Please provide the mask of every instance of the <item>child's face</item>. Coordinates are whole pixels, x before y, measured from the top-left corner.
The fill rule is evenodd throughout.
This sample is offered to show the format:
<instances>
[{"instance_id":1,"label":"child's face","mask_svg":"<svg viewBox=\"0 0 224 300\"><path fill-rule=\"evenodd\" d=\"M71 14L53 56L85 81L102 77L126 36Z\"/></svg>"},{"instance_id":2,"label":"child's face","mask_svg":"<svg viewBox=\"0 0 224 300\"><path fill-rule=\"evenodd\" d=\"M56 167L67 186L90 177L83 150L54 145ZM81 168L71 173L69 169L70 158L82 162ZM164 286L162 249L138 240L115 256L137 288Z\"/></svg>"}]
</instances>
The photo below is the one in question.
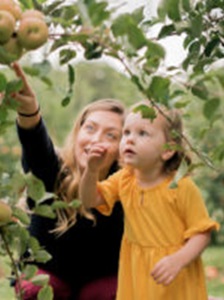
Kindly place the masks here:
<instances>
[{"instance_id":1,"label":"child's face","mask_svg":"<svg viewBox=\"0 0 224 300\"><path fill-rule=\"evenodd\" d=\"M123 133L122 138L120 144L120 153L122 160L125 164L141 170L147 169L146 170L157 167L161 168L166 158L164 155L165 151L163 146L166 144L166 140L164 132L164 123L165 121L163 116L159 115L152 121L148 119L143 119L140 113L130 113L127 117L123 129Z\"/></svg>"}]
</instances>

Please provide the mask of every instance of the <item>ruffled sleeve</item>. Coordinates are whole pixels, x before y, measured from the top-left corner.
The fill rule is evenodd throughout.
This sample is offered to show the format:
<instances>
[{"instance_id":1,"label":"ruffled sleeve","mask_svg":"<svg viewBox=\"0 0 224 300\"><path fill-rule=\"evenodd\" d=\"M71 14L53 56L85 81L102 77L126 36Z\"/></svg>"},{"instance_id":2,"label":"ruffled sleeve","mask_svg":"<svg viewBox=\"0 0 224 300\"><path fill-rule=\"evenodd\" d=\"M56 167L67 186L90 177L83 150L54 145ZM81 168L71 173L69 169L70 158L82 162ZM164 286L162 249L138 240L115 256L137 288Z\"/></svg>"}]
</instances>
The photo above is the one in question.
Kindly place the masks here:
<instances>
[{"instance_id":1,"label":"ruffled sleeve","mask_svg":"<svg viewBox=\"0 0 224 300\"><path fill-rule=\"evenodd\" d=\"M102 214L106 215L110 215L113 209L115 203L119 198L119 193L120 179L122 175L122 170L120 170L112 175L107 179L103 181L97 183L97 188L100 194L102 195L106 202L106 204L101 205L97 207L97 211L98 209Z\"/></svg>"},{"instance_id":2,"label":"ruffled sleeve","mask_svg":"<svg viewBox=\"0 0 224 300\"><path fill-rule=\"evenodd\" d=\"M193 181L188 177L186 177L179 182L178 196L179 208L181 210L181 214L185 221L186 229L184 233L184 239L188 239L194 235L200 233L207 231L215 230L219 230L220 225L215 221L210 218L203 198L199 189Z\"/></svg>"}]
</instances>

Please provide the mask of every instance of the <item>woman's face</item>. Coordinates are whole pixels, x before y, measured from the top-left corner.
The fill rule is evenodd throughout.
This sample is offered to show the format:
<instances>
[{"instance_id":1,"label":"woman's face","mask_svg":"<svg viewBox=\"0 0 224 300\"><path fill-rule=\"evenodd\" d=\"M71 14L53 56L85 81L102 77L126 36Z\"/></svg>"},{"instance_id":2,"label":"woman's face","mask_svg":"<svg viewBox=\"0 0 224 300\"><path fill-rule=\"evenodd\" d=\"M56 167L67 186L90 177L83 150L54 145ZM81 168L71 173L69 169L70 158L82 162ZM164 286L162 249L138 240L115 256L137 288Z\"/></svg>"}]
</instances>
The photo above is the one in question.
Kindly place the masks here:
<instances>
[{"instance_id":1,"label":"woman's face","mask_svg":"<svg viewBox=\"0 0 224 300\"><path fill-rule=\"evenodd\" d=\"M105 178L111 166L116 159L117 161L119 150L119 143L121 138L122 128L122 116L114 112L108 111L94 111L89 114L80 129L77 136L76 147L75 155L79 165L80 169L82 170L86 167L87 163L88 152L94 144L103 144L107 149L106 159L101 171L101 178Z\"/></svg>"}]
</instances>

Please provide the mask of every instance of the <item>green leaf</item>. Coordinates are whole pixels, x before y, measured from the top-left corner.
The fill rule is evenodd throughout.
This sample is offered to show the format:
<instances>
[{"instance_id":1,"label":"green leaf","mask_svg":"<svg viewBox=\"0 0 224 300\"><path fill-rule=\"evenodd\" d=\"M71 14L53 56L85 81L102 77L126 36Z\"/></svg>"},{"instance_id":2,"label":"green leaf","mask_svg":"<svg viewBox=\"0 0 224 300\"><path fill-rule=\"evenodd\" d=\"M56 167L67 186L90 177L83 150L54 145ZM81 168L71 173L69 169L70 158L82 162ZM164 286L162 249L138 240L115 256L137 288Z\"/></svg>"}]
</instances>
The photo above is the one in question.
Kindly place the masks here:
<instances>
[{"instance_id":1,"label":"green leaf","mask_svg":"<svg viewBox=\"0 0 224 300\"><path fill-rule=\"evenodd\" d=\"M47 284L48 284L49 280L49 275L45 274L41 274L37 275L31 279L31 282L35 285L39 286L43 286Z\"/></svg>"},{"instance_id":2,"label":"green leaf","mask_svg":"<svg viewBox=\"0 0 224 300\"><path fill-rule=\"evenodd\" d=\"M149 96L151 97L157 101L164 104L168 104L169 96L170 82L169 78L166 78L158 76L154 76L149 87L148 92Z\"/></svg>"},{"instance_id":3,"label":"green leaf","mask_svg":"<svg viewBox=\"0 0 224 300\"><path fill-rule=\"evenodd\" d=\"M25 178L27 186L27 190L28 196L32 198L33 200L37 201L44 197L45 193L45 187L42 181L35 176L31 173L27 173L25 176Z\"/></svg>"},{"instance_id":4,"label":"green leaf","mask_svg":"<svg viewBox=\"0 0 224 300\"><path fill-rule=\"evenodd\" d=\"M158 12L158 15L163 22L165 18L167 15L171 20L176 21L180 21L181 17L180 10L180 1L182 0L164 0L160 1L157 12Z\"/></svg>"},{"instance_id":5,"label":"green leaf","mask_svg":"<svg viewBox=\"0 0 224 300\"><path fill-rule=\"evenodd\" d=\"M182 5L183 9L187 12L190 12L191 8L191 5L190 0L180 0L182 1Z\"/></svg>"},{"instance_id":6,"label":"green leaf","mask_svg":"<svg viewBox=\"0 0 224 300\"><path fill-rule=\"evenodd\" d=\"M41 247L38 240L34 237L32 236L30 236L29 243L29 248L31 249L32 253L37 253L40 249L41 251Z\"/></svg>"},{"instance_id":7,"label":"green leaf","mask_svg":"<svg viewBox=\"0 0 224 300\"><path fill-rule=\"evenodd\" d=\"M11 93L20 91L23 87L23 83L21 79L17 80L13 80L8 82L6 86L6 94L11 94Z\"/></svg>"},{"instance_id":8,"label":"green leaf","mask_svg":"<svg viewBox=\"0 0 224 300\"><path fill-rule=\"evenodd\" d=\"M202 33L203 25L203 19L202 15L199 14L197 15L193 18L190 21L190 27L192 36L196 38L200 38Z\"/></svg>"},{"instance_id":9,"label":"green leaf","mask_svg":"<svg viewBox=\"0 0 224 300\"><path fill-rule=\"evenodd\" d=\"M132 18L135 22L137 24L141 23L145 17L144 16L144 8L146 7L142 6L140 7L139 7L132 12L131 15Z\"/></svg>"},{"instance_id":10,"label":"green leaf","mask_svg":"<svg viewBox=\"0 0 224 300\"><path fill-rule=\"evenodd\" d=\"M206 118L210 120L212 119L214 115L217 111L220 106L221 102L219 98L215 98L207 101L206 102L203 109L203 113Z\"/></svg>"},{"instance_id":11,"label":"green leaf","mask_svg":"<svg viewBox=\"0 0 224 300\"><path fill-rule=\"evenodd\" d=\"M71 99L71 97L67 96L66 97L62 99L61 104L64 108L65 107L70 103Z\"/></svg>"},{"instance_id":12,"label":"green leaf","mask_svg":"<svg viewBox=\"0 0 224 300\"><path fill-rule=\"evenodd\" d=\"M128 38L129 43L137 50L142 48L143 46L147 45L147 40L142 31L138 26L138 25L133 17L129 14L124 14L115 19L111 28L113 33L115 37L122 36L127 36Z\"/></svg>"},{"instance_id":13,"label":"green leaf","mask_svg":"<svg viewBox=\"0 0 224 300\"><path fill-rule=\"evenodd\" d=\"M13 216L17 218L21 223L27 226L30 224L30 216L22 209L18 207L13 207Z\"/></svg>"},{"instance_id":14,"label":"green leaf","mask_svg":"<svg viewBox=\"0 0 224 300\"><path fill-rule=\"evenodd\" d=\"M62 201L56 200L58 201L54 201L52 205L51 204L52 209L56 210L57 209L64 209L68 208L68 203L64 202L66 201Z\"/></svg>"},{"instance_id":15,"label":"green leaf","mask_svg":"<svg viewBox=\"0 0 224 300\"><path fill-rule=\"evenodd\" d=\"M35 253L35 259L36 261L41 263L45 263L53 257L46 251L44 250L40 250L36 252Z\"/></svg>"},{"instance_id":16,"label":"green leaf","mask_svg":"<svg viewBox=\"0 0 224 300\"><path fill-rule=\"evenodd\" d=\"M51 64L48 60L46 60L46 59L39 63L35 63L30 66L24 66L23 69L26 74L30 75L36 77L34 76L41 77L46 77L46 75L50 73L51 69L52 69Z\"/></svg>"},{"instance_id":17,"label":"green leaf","mask_svg":"<svg viewBox=\"0 0 224 300\"><path fill-rule=\"evenodd\" d=\"M191 90L193 94L194 95L203 100L204 100L208 99L209 93L209 92L206 86L203 81L199 81L197 82L192 86Z\"/></svg>"},{"instance_id":18,"label":"green leaf","mask_svg":"<svg viewBox=\"0 0 224 300\"><path fill-rule=\"evenodd\" d=\"M63 64L61 65L65 64L76 57L77 55L76 51L75 50L67 49L62 49L59 53L60 64Z\"/></svg>"},{"instance_id":19,"label":"green leaf","mask_svg":"<svg viewBox=\"0 0 224 300\"><path fill-rule=\"evenodd\" d=\"M75 209L80 207L82 204L82 202L80 200L76 199L74 200L69 203L69 207L75 208Z\"/></svg>"},{"instance_id":20,"label":"green leaf","mask_svg":"<svg viewBox=\"0 0 224 300\"><path fill-rule=\"evenodd\" d=\"M74 84L75 80L75 72L73 66L69 64L68 66L68 70L69 84L71 86Z\"/></svg>"},{"instance_id":21,"label":"green leaf","mask_svg":"<svg viewBox=\"0 0 224 300\"><path fill-rule=\"evenodd\" d=\"M38 269L39 268L35 265L31 265L29 264L24 266L26 267L23 270L23 274L25 279L28 280L34 277Z\"/></svg>"},{"instance_id":22,"label":"green leaf","mask_svg":"<svg viewBox=\"0 0 224 300\"><path fill-rule=\"evenodd\" d=\"M38 299L36 300L53 300L54 295L53 294L53 290L51 286L47 285L48 286L44 286L38 293Z\"/></svg>"},{"instance_id":23,"label":"green leaf","mask_svg":"<svg viewBox=\"0 0 224 300\"><path fill-rule=\"evenodd\" d=\"M135 113L140 112L142 116L142 118L153 120L156 118L156 113L154 108L143 104L138 105L135 109L134 107L133 111Z\"/></svg>"},{"instance_id":24,"label":"green leaf","mask_svg":"<svg viewBox=\"0 0 224 300\"><path fill-rule=\"evenodd\" d=\"M6 89L7 81L7 80L4 74L2 73L0 73L0 92L2 92Z\"/></svg>"},{"instance_id":25,"label":"green leaf","mask_svg":"<svg viewBox=\"0 0 224 300\"><path fill-rule=\"evenodd\" d=\"M175 27L172 23L171 25L167 25L163 26L159 33L158 38L161 39L167 37L171 35L175 32Z\"/></svg>"},{"instance_id":26,"label":"green leaf","mask_svg":"<svg viewBox=\"0 0 224 300\"><path fill-rule=\"evenodd\" d=\"M184 177L188 173L189 169L189 167L185 160L182 160L182 161L176 173L174 178L169 187L170 188L172 189L177 188L178 184L178 181Z\"/></svg>"},{"instance_id":27,"label":"green leaf","mask_svg":"<svg viewBox=\"0 0 224 300\"><path fill-rule=\"evenodd\" d=\"M108 3L105 1L97 2L94 0L84 0L85 3L87 7L88 13L92 23L94 27L100 26L103 22L104 21L109 19L110 15L110 13L108 9L107 11Z\"/></svg>"},{"instance_id":28,"label":"green leaf","mask_svg":"<svg viewBox=\"0 0 224 300\"><path fill-rule=\"evenodd\" d=\"M218 37L213 38L210 42L209 40L209 42L206 46L204 52L206 56L210 56L212 53L220 43L220 38Z\"/></svg>"},{"instance_id":29,"label":"green leaf","mask_svg":"<svg viewBox=\"0 0 224 300\"><path fill-rule=\"evenodd\" d=\"M36 207L33 210L34 213L41 216L49 218L54 219L56 216L51 206L49 205L40 205Z\"/></svg>"}]
</instances>

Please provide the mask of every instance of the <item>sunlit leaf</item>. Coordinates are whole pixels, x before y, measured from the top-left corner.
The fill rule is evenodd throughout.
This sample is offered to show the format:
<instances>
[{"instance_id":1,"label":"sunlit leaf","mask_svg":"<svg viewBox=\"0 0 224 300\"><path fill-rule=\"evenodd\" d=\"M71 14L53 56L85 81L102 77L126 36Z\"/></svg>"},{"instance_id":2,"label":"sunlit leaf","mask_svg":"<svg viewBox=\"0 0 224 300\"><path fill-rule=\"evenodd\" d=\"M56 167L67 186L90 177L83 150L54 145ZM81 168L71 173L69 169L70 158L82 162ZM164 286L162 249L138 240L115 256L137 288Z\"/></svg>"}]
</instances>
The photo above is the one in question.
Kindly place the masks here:
<instances>
[{"instance_id":1,"label":"sunlit leaf","mask_svg":"<svg viewBox=\"0 0 224 300\"><path fill-rule=\"evenodd\" d=\"M46 263L48 260L52 258L52 256L46 251L44 250L40 250L35 253L35 257L36 261L42 263Z\"/></svg>"},{"instance_id":2,"label":"sunlit leaf","mask_svg":"<svg viewBox=\"0 0 224 300\"><path fill-rule=\"evenodd\" d=\"M45 191L45 187L42 181L35 176L31 173L27 173L29 174L26 174L25 178L27 186L27 192L30 197L34 200L37 201L44 197Z\"/></svg>"},{"instance_id":3,"label":"sunlit leaf","mask_svg":"<svg viewBox=\"0 0 224 300\"><path fill-rule=\"evenodd\" d=\"M37 275L31 279L31 282L35 285L41 286L46 285L49 281L49 275L45 274L39 274Z\"/></svg>"},{"instance_id":4,"label":"sunlit leaf","mask_svg":"<svg viewBox=\"0 0 224 300\"><path fill-rule=\"evenodd\" d=\"M29 265L26 265L23 271L24 278L28 280L35 276L36 272L37 272L38 268L36 265L32 265L28 264Z\"/></svg>"},{"instance_id":5,"label":"sunlit leaf","mask_svg":"<svg viewBox=\"0 0 224 300\"><path fill-rule=\"evenodd\" d=\"M30 216L22 209L18 207L14 207L13 210L13 216L17 218L21 223L27 226L30 224Z\"/></svg>"},{"instance_id":6,"label":"sunlit leaf","mask_svg":"<svg viewBox=\"0 0 224 300\"><path fill-rule=\"evenodd\" d=\"M182 160L182 161L176 173L174 178L169 187L172 189L177 188L178 186L178 184L179 180L183 178L188 173L189 169L189 167L185 160Z\"/></svg>"},{"instance_id":7,"label":"sunlit leaf","mask_svg":"<svg viewBox=\"0 0 224 300\"><path fill-rule=\"evenodd\" d=\"M139 105L133 109L133 112L138 113L136 112L140 112L142 116L142 118L153 120L156 118L156 113L154 108L152 107L147 106L147 105L146 105L143 104Z\"/></svg>"},{"instance_id":8,"label":"sunlit leaf","mask_svg":"<svg viewBox=\"0 0 224 300\"><path fill-rule=\"evenodd\" d=\"M41 289L38 293L38 299L36 300L53 300L53 288L51 286L47 285L48 286L45 286L42 288Z\"/></svg>"}]
</instances>

